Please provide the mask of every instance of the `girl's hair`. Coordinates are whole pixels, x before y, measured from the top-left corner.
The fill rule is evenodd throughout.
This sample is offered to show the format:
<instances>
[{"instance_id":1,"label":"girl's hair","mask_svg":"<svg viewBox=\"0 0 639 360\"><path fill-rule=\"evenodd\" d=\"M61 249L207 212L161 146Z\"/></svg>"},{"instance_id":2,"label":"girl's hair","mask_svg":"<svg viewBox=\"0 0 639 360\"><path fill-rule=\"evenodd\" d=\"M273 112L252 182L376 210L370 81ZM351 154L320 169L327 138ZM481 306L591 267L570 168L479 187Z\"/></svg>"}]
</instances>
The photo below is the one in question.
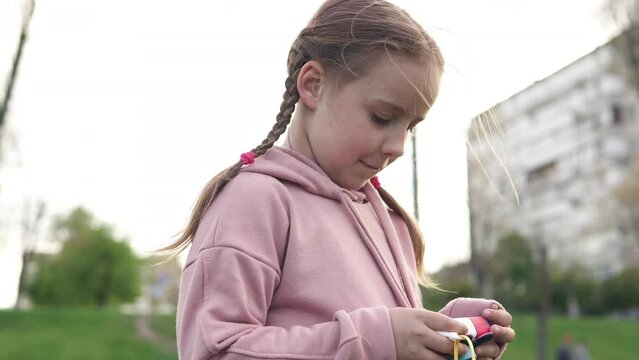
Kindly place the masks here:
<instances>
[{"instance_id":1,"label":"girl's hair","mask_svg":"<svg viewBox=\"0 0 639 360\"><path fill-rule=\"evenodd\" d=\"M443 70L443 60L440 50L433 40L416 21L402 9L386 1L362 0L327 0L318 10L308 24L299 34L292 44L288 57L287 66L288 76L285 81L285 90L282 103L274 125L264 140L252 150L255 157L263 155L278 139L286 130L299 97L296 85L300 70L305 63L311 60L319 61L325 68L330 77L340 85L345 84L366 72L372 61L380 56L389 56L398 55L425 61L426 83L417 85L412 82L413 86L424 85L427 91L420 94L430 108L437 95L440 76ZM193 240L199 223L204 213L224 186L239 173L243 163L239 161L212 178L206 185L194 206L187 226L176 241L160 250L169 251L175 256L187 247ZM385 190L378 188L379 195L391 209L405 220L412 240L420 283L430 287L437 287L427 276L423 269L424 240L414 219Z\"/></svg>"}]
</instances>

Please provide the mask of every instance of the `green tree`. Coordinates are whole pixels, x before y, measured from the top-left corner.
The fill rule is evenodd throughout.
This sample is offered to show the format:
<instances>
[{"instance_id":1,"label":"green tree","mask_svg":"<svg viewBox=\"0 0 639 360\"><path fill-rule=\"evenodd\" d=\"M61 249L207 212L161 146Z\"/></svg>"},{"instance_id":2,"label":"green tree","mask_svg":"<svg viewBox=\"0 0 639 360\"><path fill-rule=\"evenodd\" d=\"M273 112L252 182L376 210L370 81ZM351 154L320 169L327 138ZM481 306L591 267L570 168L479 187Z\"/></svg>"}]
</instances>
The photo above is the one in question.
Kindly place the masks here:
<instances>
[{"instance_id":1,"label":"green tree","mask_svg":"<svg viewBox=\"0 0 639 360\"><path fill-rule=\"evenodd\" d=\"M436 310L440 309L450 301L458 297L474 297L481 296L478 290L478 287L472 275L474 268L470 262L462 262L452 265L445 266L436 273L431 275L432 279L440 285L441 290L420 288L422 295L423 306L428 309L432 310Z\"/></svg>"},{"instance_id":2,"label":"green tree","mask_svg":"<svg viewBox=\"0 0 639 360\"><path fill-rule=\"evenodd\" d=\"M578 264L567 269L552 271L551 276L552 295L551 300L553 310L564 313L569 313L571 304L578 307L578 315L582 313L587 314L594 314L598 311L600 299L598 284L596 280L592 277L592 273L586 268Z\"/></svg>"},{"instance_id":3,"label":"green tree","mask_svg":"<svg viewBox=\"0 0 639 360\"><path fill-rule=\"evenodd\" d=\"M38 271L29 289L30 295L35 304L64 305L93 305L101 307L134 300L140 292L140 284L139 263L128 244L123 240L115 238L111 228L103 224L97 224L89 212L81 208L76 208L69 216L58 219L54 225L55 236L62 242L62 249L58 254L49 257L41 256L38 260Z\"/></svg>"},{"instance_id":4,"label":"green tree","mask_svg":"<svg viewBox=\"0 0 639 360\"><path fill-rule=\"evenodd\" d=\"M602 289L604 311L625 310L639 307L639 269L633 268L628 268L603 282Z\"/></svg>"},{"instance_id":5,"label":"green tree","mask_svg":"<svg viewBox=\"0 0 639 360\"><path fill-rule=\"evenodd\" d=\"M504 305L513 310L530 310L535 308L538 299L537 268L535 264L533 251L528 240L519 234L514 233L503 237L498 241L498 247L495 253L493 263L493 279L495 298L499 299Z\"/></svg>"}]
</instances>

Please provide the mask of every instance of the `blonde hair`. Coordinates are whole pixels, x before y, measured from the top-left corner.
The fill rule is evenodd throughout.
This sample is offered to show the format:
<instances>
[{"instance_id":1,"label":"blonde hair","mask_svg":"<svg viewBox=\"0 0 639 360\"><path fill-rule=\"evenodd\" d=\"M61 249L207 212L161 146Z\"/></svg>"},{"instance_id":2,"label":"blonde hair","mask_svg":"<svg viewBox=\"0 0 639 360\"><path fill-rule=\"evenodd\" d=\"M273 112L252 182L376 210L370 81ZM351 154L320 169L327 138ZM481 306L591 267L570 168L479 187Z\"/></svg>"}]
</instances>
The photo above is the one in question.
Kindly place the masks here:
<instances>
[{"instance_id":1,"label":"blonde hair","mask_svg":"<svg viewBox=\"0 0 639 360\"><path fill-rule=\"evenodd\" d=\"M252 150L255 157L263 155L278 139L285 132L299 98L296 83L301 68L308 61L315 60L321 63L331 77L338 85L342 85L365 73L374 59L380 56L399 55L426 61L425 65L427 92L421 95L430 108L437 95L439 82L431 79L438 79L443 70L444 61L440 50L434 41L415 20L402 9L386 1L360 0L327 0L316 12L306 27L302 30L294 41L289 52L287 64L288 75L285 81L285 92L275 124L264 140ZM243 163L238 161L215 176L206 184L195 204L186 227L176 241L160 250L172 252L172 256L176 256L192 242L202 216L223 187L239 173ZM378 192L389 208L403 218L408 228L414 249L416 263L420 284L430 287L436 287L426 274L423 267L424 239L415 221L386 190L379 188Z\"/></svg>"}]
</instances>

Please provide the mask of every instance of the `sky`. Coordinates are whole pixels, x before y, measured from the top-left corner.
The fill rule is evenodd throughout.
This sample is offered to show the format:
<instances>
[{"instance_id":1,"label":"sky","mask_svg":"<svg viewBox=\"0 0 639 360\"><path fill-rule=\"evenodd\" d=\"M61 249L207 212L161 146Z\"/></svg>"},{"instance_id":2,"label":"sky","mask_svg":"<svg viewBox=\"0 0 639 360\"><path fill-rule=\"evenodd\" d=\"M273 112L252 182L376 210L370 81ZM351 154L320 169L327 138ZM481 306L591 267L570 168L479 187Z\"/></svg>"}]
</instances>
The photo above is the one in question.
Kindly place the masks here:
<instances>
[{"instance_id":1,"label":"sky","mask_svg":"<svg viewBox=\"0 0 639 360\"><path fill-rule=\"evenodd\" d=\"M271 127L280 104L286 72L286 57L291 43L322 1L315 0L243 1L179 0L38 0L4 131L0 179L0 308L13 306L20 267L21 219L38 200L46 203L45 219L26 241L37 240L43 250L54 249L48 233L51 218L81 205L90 210L99 220L111 225L142 256L169 242L183 227L198 193L208 179L259 143ZM578 59L606 41L610 30L602 23L601 0L396 0L438 41L447 63L438 101L417 131L419 182L420 223L426 239L425 266L429 272L469 258L469 231L466 186L465 130L471 117ZM19 34L22 0L0 0L0 83L3 89ZM411 149L408 143L405 157L379 175L382 183L404 206L412 211Z\"/></svg>"}]
</instances>

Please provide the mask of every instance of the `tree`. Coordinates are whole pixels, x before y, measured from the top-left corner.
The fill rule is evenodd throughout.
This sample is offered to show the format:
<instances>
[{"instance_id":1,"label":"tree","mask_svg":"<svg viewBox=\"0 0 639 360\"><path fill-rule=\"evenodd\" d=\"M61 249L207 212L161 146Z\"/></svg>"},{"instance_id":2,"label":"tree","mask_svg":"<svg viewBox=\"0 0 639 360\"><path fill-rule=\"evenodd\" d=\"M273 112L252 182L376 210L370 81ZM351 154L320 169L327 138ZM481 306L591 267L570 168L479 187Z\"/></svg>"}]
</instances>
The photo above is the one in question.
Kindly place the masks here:
<instances>
[{"instance_id":1,"label":"tree","mask_svg":"<svg viewBox=\"0 0 639 360\"><path fill-rule=\"evenodd\" d=\"M629 169L624 181L616 190L615 194L619 203L625 231L634 239L634 246L639 247L639 155L635 160L633 165Z\"/></svg>"},{"instance_id":2,"label":"tree","mask_svg":"<svg viewBox=\"0 0 639 360\"><path fill-rule=\"evenodd\" d=\"M551 295L552 309L575 316L579 316L583 313L589 314L593 314L598 311L600 299L598 285L597 281L594 279L590 270L582 265L574 265L566 269L554 269L551 274L551 284L552 288Z\"/></svg>"},{"instance_id":3,"label":"tree","mask_svg":"<svg viewBox=\"0 0 639 360\"><path fill-rule=\"evenodd\" d=\"M37 201L34 212L32 209L32 202L25 202L25 210L23 215L22 228L22 266L19 279L18 294L15 306L18 309L28 307L28 301L26 285L29 272L32 266L32 258L36 252L39 237L38 234L41 221L44 217L46 205L43 201Z\"/></svg>"},{"instance_id":4,"label":"tree","mask_svg":"<svg viewBox=\"0 0 639 360\"><path fill-rule=\"evenodd\" d=\"M54 226L55 235L63 244L60 252L52 256L41 255L38 262L38 270L29 289L32 300L37 304L56 305L91 305L102 307L134 300L139 293L140 282L139 263L128 244L122 239L115 239L111 229L103 224L97 224L89 212L80 207L71 212L69 216L57 219Z\"/></svg>"},{"instance_id":5,"label":"tree","mask_svg":"<svg viewBox=\"0 0 639 360\"><path fill-rule=\"evenodd\" d=\"M619 310L627 310L639 307L639 269L633 268L628 268L618 274L606 280L602 285L603 289L602 294L603 294L604 310L610 311Z\"/></svg>"},{"instance_id":6,"label":"tree","mask_svg":"<svg viewBox=\"0 0 639 360\"><path fill-rule=\"evenodd\" d=\"M605 0L603 4L603 14L604 18L617 28L622 29L628 28L634 24L639 24L639 0Z\"/></svg>"},{"instance_id":7,"label":"tree","mask_svg":"<svg viewBox=\"0 0 639 360\"><path fill-rule=\"evenodd\" d=\"M519 234L513 233L501 238L498 242L498 247L495 253L493 263L493 279L495 296L509 308L515 310L529 310L535 308L538 296L537 267L535 263L533 251L528 240Z\"/></svg>"},{"instance_id":8,"label":"tree","mask_svg":"<svg viewBox=\"0 0 639 360\"><path fill-rule=\"evenodd\" d=\"M440 284L442 290L421 288L423 306L428 309L434 310L442 308L450 301L458 297L475 297L480 296L478 287L472 275L473 267L469 262L462 262L457 264L445 266L436 273L432 275L433 280Z\"/></svg>"},{"instance_id":9,"label":"tree","mask_svg":"<svg viewBox=\"0 0 639 360\"><path fill-rule=\"evenodd\" d=\"M14 57L8 81L4 90L4 97L0 102L0 137L2 136L2 132L12 93L16 80L23 49L28 37L28 30L35 6L35 0L30 0L26 7L22 23L20 37L18 44L17 50Z\"/></svg>"},{"instance_id":10,"label":"tree","mask_svg":"<svg viewBox=\"0 0 639 360\"><path fill-rule=\"evenodd\" d=\"M611 42L615 48L626 62L626 66L628 70L627 78L634 83L635 87L639 92L639 0L604 0L601 14L604 21L611 25L613 32L622 34Z\"/></svg>"}]
</instances>

